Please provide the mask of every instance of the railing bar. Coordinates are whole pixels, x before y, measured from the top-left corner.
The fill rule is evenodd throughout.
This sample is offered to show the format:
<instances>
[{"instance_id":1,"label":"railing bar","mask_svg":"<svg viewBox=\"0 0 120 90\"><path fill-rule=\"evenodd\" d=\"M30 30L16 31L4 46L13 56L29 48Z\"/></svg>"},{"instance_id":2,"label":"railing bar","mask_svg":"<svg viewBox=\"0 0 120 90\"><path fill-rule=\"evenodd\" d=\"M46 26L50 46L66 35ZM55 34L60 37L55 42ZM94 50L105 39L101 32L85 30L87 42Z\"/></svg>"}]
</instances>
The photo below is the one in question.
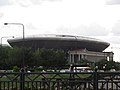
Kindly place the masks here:
<instances>
[{"instance_id":1,"label":"railing bar","mask_svg":"<svg viewBox=\"0 0 120 90\"><path fill-rule=\"evenodd\" d=\"M19 76L20 78L20 75L16 75L14 79L13 77L13 81L17 79Z\"/></svg>"},{"instance_id":2,"label":"railing bar","mask_svg":"<svg viewBox=\"0 0 120 90\"><path fill-rule=\"evenodd\" d=\"M44 73L40 75L44 78L46 78L45 75L45 73Z\"/></svg>"},{"instance_id":3,"label":"railing bar","mask_svg":"<svg viewBox=\"0 0 120 90\"><path fill-rule=\"evenodd\" d=\"M32 85L32 90L34 90L34 87L33 80L31 84L32 84L31 87Z\"/></svg>"},{"instance_id":4,"label":"railing bar","mask_svg":"<svg viewBox=\"0 0 120 90\"><path fill-rule=\"evenodd\" d=\"M52 89L53 90L55 87L56 82L55 81L51 81L52 83L51 87Z\"/></svg>"},{"instance_id":5,"label":"railing bar","mask_svg":"<svg viewBox=\"0 0 120 90\"><path fill-rule=\"evenodd\" d=\"M38 84L36 80L35 85L35 89L38 90L38 85L36 84Z\"/></svg>"},{"instance_id":6,"label":"railing bar","mask_svg":"<svg viewBox=\"0 0 120 90\"><path fill-rule=\"evenodd\" d=\"M14 86L13 84L13 80L12 82L12 90Z\"/></svg>"},{"instance_id":7,"label":"railing bar","mask_svg":"<svg viewBox=\"0 0 120 90\"><path fill-rule=\"evenodd\" d=\"M39 77L40 75L41 74L37 75L37 76L33 78L33 81Z\"/></svg>"},{"instance_id":8,"label":"railing bar","mask_svg":"<svg viewBox=\"0 0 120 90\"><path fill-rule=\"evenodd\" d=\"M15 88L18 88L17 82L15 82Z\"/></svg>"},{"instance_id":9,"label":"railing bar","mask_svg":"<svg viewBox=\"0 0 120 90\"><path fill-rule=\"evenodd\" d=\"M112 79L111 85L111 89L113 90L113 81Z\"/></svg>"},{"instance_id":10,"label":"railing bar","mask_svg":"<svg viewBox=\"0 0 120 90\"><path fill-rule=\"evenodd\" d=\"M39 80L37 85L39 86L38 89L39 90L41 90L41 80L40 82Z\"/></svg>"},{"instance_id":11,"label":"railing bar","mask_svg":"<svg viewBox=\"0 0 120 90\"><path fill-rule=\"evenodd\" d=\"M10 90L10 87L9 86L10 86L8 81L8 89L9 90Z\"/></svg>"},{"instance_id":12,"label":"railing bar","mask_svg":"<svg viewBox=\"0 0 120 90\"><path fill-rule=\"evenodd\" d=\"M1 80L0 82L0 90L1 90Z\"/></svg>"},{"instance_id":13,"label":"railing bar","mask_svg":"<svg viewBox=\"0 0 120 90\"><path fill-rule=\"evenodd\" d=\"M109 83L107 81L107 90L108 90L108 87Z\"/></svg>"},{"instance_id":14,"label":"railing bar","mask_svg":"<svg viewBox=\"0 0 120 90\"><path fill-rule=\"evenodd\" d=\"M50 79L49 82L49 87L48 85L49 90L50 90L51 86Z\"/></svg>"},{"instance_id":15,"label":"railing bar","mask_svg":"<svg viewBox=\"0 0 120 90\"><path fill-rule=\"evenodd\" d=\"M32 79L28 76L25 77L32 81Z\"/></svg>"},{"instance_id":16,"label":"railing bar","mask_svg":"<svg viewBox=\"0 0 120 90\"><path fill-rule=\"evenodd\" d=\"M105 83L101 82L102 85L101 90L103 90L104 84Z\"/></svg>"},{"instance_id":17,"label":"railing bar","mask_svg":"<svg viewBox=\"0 0 120 90\"><path fill-rule=\"evenodd\" d=\"M77 87L75 86L73 86L73 90L75 87L75 89L81 85L77 83L83 83L84 90L86 86L88 88L90 89L91 84L93 88L92 80L93 82L93 78L89 79L81 79L76 76L79 75L75 73L75 74L70 73L70 74L75 76L71 77L71 79L75 79L74 80L70 80L70 78L64 78L61 74L61 73L58 73L57 74L53 73L53 77L51 78L44 77L45 80L41 81L39 81L43 78L38 79L40 80L37 79L37 81L35 80L29 81L29 80L24 82L24 85L25 83L27 87L30 87L31 84L31 88L34 90L35 88L38 89L38 88L42 89L42 85L44 86L44 90L47 86L47 89L50 89L50 87L55 88L55 84L58 82L63 88L64 83L65 84L68 86L72 84L73 83L77 85ZM110 89L110 87L113 89L118 90L116 89L120 89L120 77L113 75L111 74L115 72L111 72L111 73L107 73L107 74L106 76L103 72L101 75L101 77L102 77L103 74L104 78L101 78L98 77L98 79L99 79L97 83L99 84L97 85L101 85L101 89ZM7 90L10 90L14 88L19 88L19 85L21 81L15 80L18 76L18 80L19 79L18 75L13 79L12 80L7 77L11 77L9 75L5 75L8 73L6 73L2 76L8 76L5 78L8 78L4 80L5 77L2 77L0 81L0 90L7 88ZM55 80L57 79L56 75L60 77L57 78L60 80L56 81ZM14 75L14 73L11 73L11 75ZM97 73L100 77L99 73L100 72ZM63 74L63 75L67 73L62 73ZM38 78L40 75L37 75ZM69 75L69 73L66 74ZM36 78L35 76L34 80ZM25 72L24 75L26 74ZM1 72L0 74L1 76ZM39 72L38 74L40 74ZM120 72L119 73L120 75Z\"/></svg>"},{"instance_id":18,"label":"railing bar","mask_svg":"<svg viewBox=\"0 0 120 90\"><path fill-rule=\"evenodd\" d=\"M5 81L3 87L4 85L4 90L6 88L5 85Z\"/></svg>"},{"instance_id":19,"label":"railing bar","mask_svg":"<svg viewBox=\"0 0 120 90\"><path fill-rule=\"evenodd\" d=\"M116 86L116 90L118 90L118 85L117 87L118 83Z\"/></svg>"},{"instance_id":20,"label":"railing bar","mask_svg":"<svg viewBox=\"0 0 120 90\"><path fill-rule=\"evenodd\" d=\"M90 90L90 83L88 83L88 90Z\"/></svg>"}]
</instances>

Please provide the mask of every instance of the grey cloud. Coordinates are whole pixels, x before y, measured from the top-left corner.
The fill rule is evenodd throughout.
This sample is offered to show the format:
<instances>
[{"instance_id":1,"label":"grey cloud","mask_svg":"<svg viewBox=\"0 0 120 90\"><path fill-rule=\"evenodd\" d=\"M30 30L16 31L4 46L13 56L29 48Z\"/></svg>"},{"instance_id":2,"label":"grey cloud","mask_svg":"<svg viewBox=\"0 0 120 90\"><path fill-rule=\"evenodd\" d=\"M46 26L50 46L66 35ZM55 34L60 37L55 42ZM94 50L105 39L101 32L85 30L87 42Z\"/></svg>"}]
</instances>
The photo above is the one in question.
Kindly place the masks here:
<instances>
[{"instance_id":1,"label":"grey cloud","mask_svg":"<svg viewBox=\"0 0 120 90\"><path fill-rule=\"evenodd\" d=\"M113 27L111 32L115 35L120 35L120 21L116 23Z\"/></svg>"},{"instance_id":2,"label":"grey cloud","mask_svg":"<svg viewBox=\"0 0 120 90\"><path fill-rule=\"evenodd\" d=\"M0 0L0 6L10 5L11 4L10 0Z\"/></svg>"},{"instance_id":3,"label":"grey cloud","mask_svg":"<svg viewBox=\"0 0 120 90\"><path fill-rule=\"evenodd\" d=\"M106 4L109 5L113 5L120 4L120 0L106 0Z\"/></svg>"},{"instance_id":4,"label":"grey cloud","mask_svg":"<svg viewBox=\"0 0 120 90\"><path fill-rule=\"evenodd\" d=\"M1 0L0 3L1 4L3 5L12 4L12 5L17 4L23 7L28 7L32 5L40 5L42 3L46 1L53 2L58 1L62 1L60 0Z\"/></svg>"},{"instance_id":5,"label":"grey cloud","mask_svg":"<svg viewBox=\"0 0 120 90\"><path fill-rule=\"evenodd\" d=\"M23 7L28 7L32 5L40 5L42 2L42 0L18 0L20 1L16 1L16 3Z\"/></svg>"},{"instance_id":6,"label":"grey cloud","mask_svg":"<svg viewBox=\"0 0 120 90\"><path fill-rule=\"evenodd\" d=\"M115 44L120 44L120 36L93 36L91 37L96 38L110 43Z\"/></svg>"},{"instance_id":7,"label":"grey cloud","mask_svg":"<svg viewBox=\"0 0 120 90\"><path fill-rule=\"evenodd\" d=\"M54 2L61 1L63 0L30 0L30 2L34 5L38 5L46 1L50 2Z\"/></svg>"},{"instance_id":8,"label":"grey cloud","mask_svg":"<svg viewBox=\"0 0 120 90\"><path fill-rule=\"evenodd\" d=\"M63 0L41 0L44 1L49 1L52 2L61 1Z\"/></svg>"},{"instance_id":9,"label":"grey cloud","mask_svg":"<svg viewBox=\"0 0 120 90\"><path fill-rule=\"evenodd\" d=\"M26 28L30 30L34 30L39 29L35 27L32 23L28 23L26 26Z\"/></svg>"},{"instance_id":10,"label":"grey cloud","mask_svg":"<svg viewBox=\"0 0 120 90\"><path fill-rule=\"evenodd\" d=\"M120 44L120 37L118 35L117 37L113 37L109 38L109 42L116 44Z\"/></svg>"},{"instance_id":11,"label":"grey cloud","mask_svg":"<svg viewBox=\"0 0 120 90\"><path fill-rule=\"evenodd\" d=\"M1 18L5 15L3 13L0 13L0 18Z\"/></svg>"},{"instance_id":12,"label":"grey cloud","mask_svg":"<svg viewBox=\"0 0 120 90\"><path fill-rule=\"evenodd\" d=\"M74 34L85 36L104 36L108 34L110 32L108 31L103 27L99 25L94 23L94 24L89 25L91 26L87 26L83 25L76 28L72 28L62 27L57 28L57 32L59 33L63 33Z\"/></svg>"},{"instance_id":13,"label":"grey cloud","mask_svg":"<svg viewBox=\"0 0 120 90\"><path fill-rule=\"evenodd\" d=\"M120 37L118 36L107 36L109 37L104 37L103 40L107 40L105 41L115 44L120 44Z\"/></svg>"},{"instance_id":14,"label":"grey cloud","mask_svg":"<svg viewBox=\"0 0 120 90\"><path fill-rule=\"evenodd\" d=\"M41 0L30 0L31 3L35 5L37 5L41 4Z\"/></svg>"}]
</instances>

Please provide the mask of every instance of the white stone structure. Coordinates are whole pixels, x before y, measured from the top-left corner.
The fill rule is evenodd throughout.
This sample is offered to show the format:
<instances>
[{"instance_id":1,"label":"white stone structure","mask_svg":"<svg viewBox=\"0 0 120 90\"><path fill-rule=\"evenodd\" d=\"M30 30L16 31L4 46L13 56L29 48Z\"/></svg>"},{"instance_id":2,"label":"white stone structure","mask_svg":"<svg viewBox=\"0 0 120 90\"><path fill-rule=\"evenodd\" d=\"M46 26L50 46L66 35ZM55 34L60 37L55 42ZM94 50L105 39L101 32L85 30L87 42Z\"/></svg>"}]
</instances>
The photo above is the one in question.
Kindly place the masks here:
<instances>
[{"instance_id":1,"label":"white stone structure","mask_svg":"<svg viewBox=\"0 0 120 90\"><path fill-rule=\"evenodd\" d=\"M77 63L81 60L87 60L93 62L97 62L101 60L109 60L107 61L113 60L113 54L114 56L113 52L97 52L89 51L86 49L80 49L71 51L67 52L69 53L69 61L68 59L69 63Z\"/></svg>"}]
</instances>

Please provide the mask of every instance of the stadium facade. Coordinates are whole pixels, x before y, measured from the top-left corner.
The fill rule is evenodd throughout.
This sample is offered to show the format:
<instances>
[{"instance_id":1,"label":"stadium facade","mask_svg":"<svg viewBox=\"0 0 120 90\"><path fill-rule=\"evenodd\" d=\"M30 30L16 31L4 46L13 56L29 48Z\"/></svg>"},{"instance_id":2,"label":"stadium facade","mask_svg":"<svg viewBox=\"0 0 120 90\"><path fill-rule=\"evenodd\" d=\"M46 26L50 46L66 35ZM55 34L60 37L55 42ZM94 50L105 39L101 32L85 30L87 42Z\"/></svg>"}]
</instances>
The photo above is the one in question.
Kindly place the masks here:
<instances>
[{"instance_id":1,"label":"stadium facade","mask_svg":"<svg viewBox=\"0 0 120 90\"><path fill-rule=\"evenodd\" d=\"M66 35L60 35L44 34L45 35L41 34L43 35L38 35L28 36L23 39L24 38L19 38L9 39L8 42L12 47L23 47L24 44L24 47L30 47L34 49L46 48L47 49L61 49L69 53L69 58L68 56L69 60L68 59L69 63L76 63L80 61L82 59L84 59L92 61L92 62L99 61L102 59L106 59L113 60L113 53L111 52L103 52L110 44L101 40L93 38L84 37L80 36Z\"/></svg>"}]
</instances>

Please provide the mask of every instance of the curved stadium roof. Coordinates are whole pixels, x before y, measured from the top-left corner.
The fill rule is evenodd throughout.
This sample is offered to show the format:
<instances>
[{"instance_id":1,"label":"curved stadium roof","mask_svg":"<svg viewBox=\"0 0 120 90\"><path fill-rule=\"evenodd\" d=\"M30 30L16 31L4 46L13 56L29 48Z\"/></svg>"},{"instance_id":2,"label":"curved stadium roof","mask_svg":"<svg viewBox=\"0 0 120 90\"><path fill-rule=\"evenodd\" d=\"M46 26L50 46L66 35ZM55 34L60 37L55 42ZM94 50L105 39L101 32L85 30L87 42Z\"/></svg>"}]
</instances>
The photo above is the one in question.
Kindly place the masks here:
<instances>
[{"instance_id":1,"label":"curved stadium roof","mask_svg":"<svg viewBox=\"0 0 120 90\"><path fill-rule=\"evenodd\" d=\"M19 38L9 39L8 42L12 47L19 47L23 46L23 43L25 47L32 47L33 49L42 48L52 49L50 48L58 49L69 50L73 49L71 50L78 49L82 49L86 48L87 50L92 51L100 52L106 49L110 44L106 42L102 41L98 39L85 37L80 36L64 35L57 35L48 34L44 34L40 35L36 35L30 36L25 37L24 41L23 38Z\"/></svg>"}]
</instances>

